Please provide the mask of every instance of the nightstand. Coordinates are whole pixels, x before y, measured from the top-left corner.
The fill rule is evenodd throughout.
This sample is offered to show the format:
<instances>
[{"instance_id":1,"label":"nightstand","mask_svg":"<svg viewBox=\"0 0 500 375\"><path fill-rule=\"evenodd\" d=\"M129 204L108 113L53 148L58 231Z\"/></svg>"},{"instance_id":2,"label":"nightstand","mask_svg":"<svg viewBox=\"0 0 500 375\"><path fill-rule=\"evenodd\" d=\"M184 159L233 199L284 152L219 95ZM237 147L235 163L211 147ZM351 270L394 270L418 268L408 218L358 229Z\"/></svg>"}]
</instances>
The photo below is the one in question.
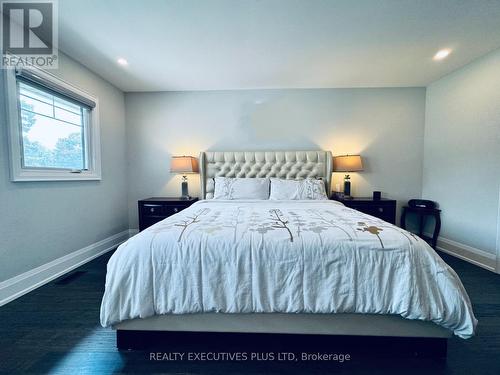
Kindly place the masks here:
<instances>
[{"instance_id":1,"label":"nightstand","mask_svg":"<svg viewBox=\"0 0 500 375\"><path fill-rule=\"evenodd\" d=\"M141 231L154 224L174 214L179 212L188 207L198 200L198 198L185 199L164 197L154 197L138 201L139 223L139 230Z\"/></svg>"},{"instance_id":2,"label":"nightstand","mask_svg":"<svg viewBox=\"0 0 500 375\"><path fill-rule=\"evenodd\" d=\"M334 195L330 199L336 200L342 203L347 207L351 208L370 215L381 219L395 225L396 217L396 200L388 199L373 200L372 198L356 198L354 197L349 199L341 198Z\"/></svg>"}]
</instances>

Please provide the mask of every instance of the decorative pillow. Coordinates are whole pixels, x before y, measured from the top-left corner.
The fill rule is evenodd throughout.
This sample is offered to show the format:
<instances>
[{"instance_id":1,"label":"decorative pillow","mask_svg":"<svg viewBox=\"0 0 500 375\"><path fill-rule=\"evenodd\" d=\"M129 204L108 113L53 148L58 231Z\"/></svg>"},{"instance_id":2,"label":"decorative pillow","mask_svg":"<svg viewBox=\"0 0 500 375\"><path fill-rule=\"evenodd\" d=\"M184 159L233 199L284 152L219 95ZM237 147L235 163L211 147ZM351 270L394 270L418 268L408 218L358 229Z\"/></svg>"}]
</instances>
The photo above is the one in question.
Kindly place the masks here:
<instances>
[{"instance_id":1,"label":"decorative pillow","mask_svg":"<svg viewBox=\"0 0 500 375\"><path fill-rule=\"evenodd\" d=\"M309 178L302 180L290 180L271 178L271 190L269 200L327 200L328 198L325 191L325 186L323 180Z\"/></svg>"},{"instance_id":2,"label":"decorative pillow","mask_svg":"<svg viewBox=\"0 0 500 375\"><path fill-rule=\"evenodd\" d=\"M239 199L254 199L265 200L269 199L269 190L270 182L269 178L237 178L215 177L214 199L232 200Z\"/></svg>"}]
</instances>

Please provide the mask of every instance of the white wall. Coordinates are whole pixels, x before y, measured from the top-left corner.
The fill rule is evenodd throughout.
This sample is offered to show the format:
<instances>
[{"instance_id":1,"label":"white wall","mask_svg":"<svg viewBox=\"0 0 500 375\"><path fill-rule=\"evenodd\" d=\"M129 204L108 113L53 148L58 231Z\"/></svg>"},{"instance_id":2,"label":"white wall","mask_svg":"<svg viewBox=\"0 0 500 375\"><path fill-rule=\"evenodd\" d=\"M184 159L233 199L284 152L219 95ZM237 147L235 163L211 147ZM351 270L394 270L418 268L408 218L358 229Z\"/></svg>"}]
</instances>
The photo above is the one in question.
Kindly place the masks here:
<instances>
[{"instance_id":1,"label":"white wall","mask_svg":"<svg viewBox=\"0 0 500 375\"><path fill-rule=\"evenodd\" d=\"M129 186L129 206L130 228L137 228L137 200L153 196L180 196L180 178L169 173L169 160L171 155L198 155L201 150L321 149L332 150L334 154L360 153L365 157L366 171L353 175L353 196L368 196L375 190L380 190L388 197L404 201L421 195L423 134L425 106L425 88L391 88L383 89L259 90L190 92L127 93L125 97L128 142ZM196 196L199 192L199 176L190 176L190 193ZM333 188L342 178L343 174L335 174Z\"/></svg>"},{"instance_id":2,"label":"white wall","mask_svg":"<svg viewBox=\"0 0 500 375\"><path fill-rule=\"evenodd\" d=\"M443 210L442 215L443 220L442 237L458 242L489 253L495 254L498 223L500 176L500 49L433 83L427 88L426 105L423 187L423 197L437 201Z\"/></svg>"},{"instance_id":3,"label":"white wall","mask_svg":"<svg viewBox=\"0 0 500 375\"><path fill-rule=\"evenodd\" d=\"M126 193L126 150L124 110L124 94L119 90L96 75L83 66L60 53L59 69L51 72L71 83L98 97L100 102L101 147L102 151L102 181L62 182L11 182L9 175L6 122L5 116L3 83L0 77L0 119L1 123L0 136L0 281L5 280L122 231L128 228Z\"/></svg>"}]
</instances>

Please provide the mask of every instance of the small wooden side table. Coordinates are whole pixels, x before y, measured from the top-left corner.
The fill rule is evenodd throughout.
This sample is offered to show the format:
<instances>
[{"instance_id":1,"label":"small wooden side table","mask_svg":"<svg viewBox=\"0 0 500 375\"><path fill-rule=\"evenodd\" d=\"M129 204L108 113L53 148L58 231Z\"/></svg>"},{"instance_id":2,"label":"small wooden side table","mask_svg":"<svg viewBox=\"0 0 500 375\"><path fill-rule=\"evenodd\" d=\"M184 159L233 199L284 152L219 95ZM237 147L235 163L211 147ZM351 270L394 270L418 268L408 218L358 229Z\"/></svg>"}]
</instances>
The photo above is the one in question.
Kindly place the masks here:
<instances>
[{"instance_id":1,"label":"small wooden side table","mask_svg":"<svg viewBox=\"0 0 500 375\"><path fill-rule=\"evenodd\" d=\"M344 204L345 206L373 216L379 218L388 222L395 225L396 215L396 200L388 199L373 200L371 197L366 198L354 197L348 199L340 198L336 196L332 196L331 199L336 200Z\"/></svg>"},{"instance_id":2,"label":"small wooden side table","mask_svg":"<svg viewBox=\"0 0 500 375\"><path fill-rule=\"evenodd\" d=\"M426 241L435 249L437 241L441 226L441 222L440 215L441 210L434 208L425 208L405 206L402 209L401 221L400 219L402 229L406 229L406 219L407 213L413 213L417 215L419 219L419 236ZM427 216L433 216L435 219L435 224L434 231L432 237L427 236L423 234L423 232L425 225L425 220Z\"/></svg>"},{"instance_id":3,"label":"small wooden side table","mask_svg":"<svg viewBox=\"0 0 500 375\"><path fill-rule=\"evenodd\" d=\"M181 211L196 202L198 198L181 199L177 197L155 197L146 199L138 201L139 221L139 230L141 231L154 224Z\"/></svg>"}]
</instances>

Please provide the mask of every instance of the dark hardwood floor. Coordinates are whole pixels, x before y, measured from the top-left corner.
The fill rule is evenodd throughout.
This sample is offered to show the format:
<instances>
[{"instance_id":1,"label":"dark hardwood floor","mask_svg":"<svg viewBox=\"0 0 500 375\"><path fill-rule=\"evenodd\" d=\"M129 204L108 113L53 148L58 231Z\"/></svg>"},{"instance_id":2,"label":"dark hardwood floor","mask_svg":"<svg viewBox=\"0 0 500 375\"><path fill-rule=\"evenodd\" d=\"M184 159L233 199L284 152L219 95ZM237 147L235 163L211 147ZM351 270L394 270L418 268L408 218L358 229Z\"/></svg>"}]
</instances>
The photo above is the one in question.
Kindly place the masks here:
<instances>
[{"instance_id":1,"label":"dark hardwood floor","mask_svg":"<svg viewBox=\"0 0 500 375\"><path fill-rule=\"evenodd\" d=\"M477 336L469 340L449 339L448 356L445 361L425 358L354 357L348 362L269 362L261 361L227 362L150 361L150 352L118 352L115 347L115 331L99 326L99 308L104 286L105 272L109 253L79 268L78 273L58 279L0 308L0 374L109 374L113 373L142 374L150 373L183 374L269 374L277 373L298 374L354 373L383 374L500 374L500 276L446 255L441 255L459 274L472 300L479 323ZM208 350L198 343L188 344L170 344L171 349L194 351Z\"/></svg>"}]
</instances>

